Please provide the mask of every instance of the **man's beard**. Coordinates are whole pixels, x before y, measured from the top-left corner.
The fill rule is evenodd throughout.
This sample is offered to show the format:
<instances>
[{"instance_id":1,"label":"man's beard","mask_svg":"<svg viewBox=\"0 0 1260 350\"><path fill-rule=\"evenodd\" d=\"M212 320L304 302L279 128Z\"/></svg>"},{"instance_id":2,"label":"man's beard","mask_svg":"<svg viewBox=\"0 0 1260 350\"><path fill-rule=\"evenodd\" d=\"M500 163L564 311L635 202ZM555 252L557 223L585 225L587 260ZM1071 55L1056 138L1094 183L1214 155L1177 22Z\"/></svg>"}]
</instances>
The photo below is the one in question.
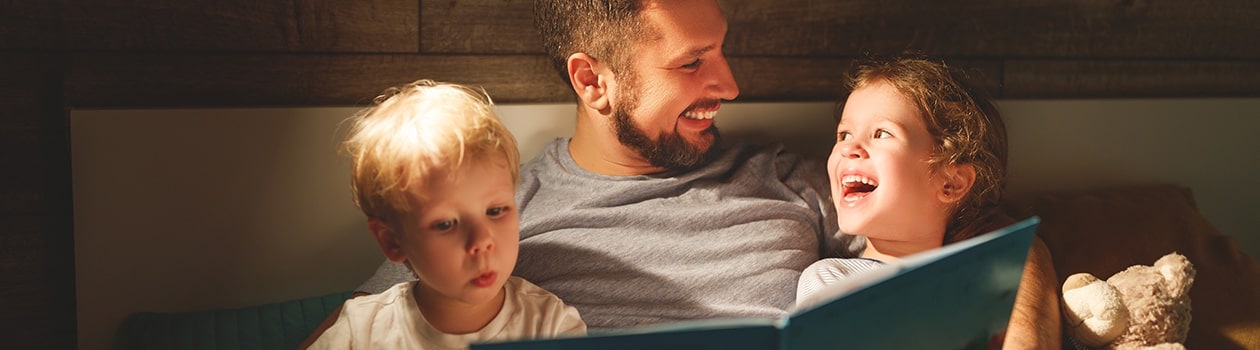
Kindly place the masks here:
<instances>
[{"instance_id":1,"label":"man's beard","mask_svg":"<svg viewBox=\"0 0 1260 350\"><path fill-rule=\"evenodd\" d=\"M632 89L623 89L624 93L619 93L619 99L624 102L614 108L613 116L615 131L620 143L634 150L644 159L654 166L670 170L686 170L704 162L718 149L717 145L720 140L720 133L714 124L702 132L702 134L711 134L713 138L708 147L689 144L683 137L676 132L671 133L661 132L655 142L644 132L635 126L631 117L627 111L637 108L638 102L637 85L632 82L626 86Z\"/></svg>"}]
</instances>

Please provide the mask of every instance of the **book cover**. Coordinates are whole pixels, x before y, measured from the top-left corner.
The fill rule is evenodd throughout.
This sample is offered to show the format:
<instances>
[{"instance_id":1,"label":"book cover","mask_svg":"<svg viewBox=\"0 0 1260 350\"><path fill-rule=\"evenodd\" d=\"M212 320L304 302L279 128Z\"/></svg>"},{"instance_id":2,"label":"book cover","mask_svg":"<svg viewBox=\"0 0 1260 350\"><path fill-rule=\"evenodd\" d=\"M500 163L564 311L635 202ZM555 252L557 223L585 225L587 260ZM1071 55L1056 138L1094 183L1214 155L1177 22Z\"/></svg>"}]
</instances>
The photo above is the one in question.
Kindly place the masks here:
<instances>
[{"instance_id":1,"label":"book cover","mask_svg":"<svg viewBox=\"0 0 1260 350\"><path fill-rule=\"evenodd\" d=\"M1033 217L994 231L933 250L909 256L877 269L851 276L816 293L787 315L777 319L723 319L691 321L597 332L587 336L477 344L470 346L476 350L570 349L862 349L885 348L912 349L984 349L992 338L1005 330L1039 219Z\"/></svg>"}]
</instances>

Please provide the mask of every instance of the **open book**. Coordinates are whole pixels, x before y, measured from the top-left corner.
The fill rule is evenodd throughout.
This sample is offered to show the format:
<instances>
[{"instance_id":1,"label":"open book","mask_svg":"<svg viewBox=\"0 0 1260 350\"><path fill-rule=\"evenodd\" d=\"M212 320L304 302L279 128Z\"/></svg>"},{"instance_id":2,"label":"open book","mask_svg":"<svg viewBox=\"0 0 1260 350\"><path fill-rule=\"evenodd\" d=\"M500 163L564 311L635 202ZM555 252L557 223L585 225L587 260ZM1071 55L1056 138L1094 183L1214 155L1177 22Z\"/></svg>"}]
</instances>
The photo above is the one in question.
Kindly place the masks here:
<instances>
[{"instance_id":1,"label":"open book","mask_svg":"<svg viewBox=\"0 0 1260 350\"><path fill-rule=\"evenodd\" d=\"M727 319L691 321L592 333L588 336L480 344L472 344L472 349L744 349L984 349L997 334L1005 332L1027 256L1039 219L1034 217L997 230L934 250L909 256L874 270L854 275L819 291L786 316L776 319Z\"/></svg>"}]
</instances>

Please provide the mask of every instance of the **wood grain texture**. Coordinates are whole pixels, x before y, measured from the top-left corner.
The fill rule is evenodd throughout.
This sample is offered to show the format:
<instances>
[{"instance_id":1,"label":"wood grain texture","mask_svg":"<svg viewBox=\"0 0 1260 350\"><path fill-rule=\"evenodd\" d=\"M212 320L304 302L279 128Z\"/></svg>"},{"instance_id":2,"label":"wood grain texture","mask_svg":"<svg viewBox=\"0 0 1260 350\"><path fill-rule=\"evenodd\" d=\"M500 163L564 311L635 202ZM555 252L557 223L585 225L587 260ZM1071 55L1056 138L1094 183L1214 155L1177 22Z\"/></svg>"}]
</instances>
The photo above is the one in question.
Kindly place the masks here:
<instances>
[{"instance_id":1,"label":"wood grain texture","mask_svg":"<svg viewBox=\"0 0 1260 350\"><path fill-rule=\"evenodd\" d=\"M1005 66L1005 98L1128 98L1151 97L1251 97L1260 96L1260 61L1152 61L1112 60L1009 60Z\"/></svg>"},{"instance_id":2,"label":"wood grain texture","mask_svg":"<svg viewBox=\"0 0 1260 350\"><path fill-rule=\"evenodd\" d=\"M52 15L56 27L51 31L18 29L17 33L33 33L42 39L35 41L22 40L9 42L8 38L22 36L5 30L3 48L51 47L74 50L144 50L353 52L418 52L419 13L417 0L369 0L347 1L321 0L308 1L200 0L187 1L175 0L140 1L80 0L44 5L22 4L23 9L41 17Z\"/></svg>"},{"instance_id":3,"label":"wood grain texture","mask_svg":"<svg viewBox=\"0 0 1260 350\"><path fill-rule=\"evenodd\" d=\"M51 216L0 216L0 258L0 276L5 282L0 285L0 308L5 309L0 315L0 335L5 337L4 347L14 349L72 349L76 347L75 299L73 261L73 251L70 247L71 219L68 214Z\"/></svg>"},{"instance_id":4,"label":"wood grain texture","mask_svg":"<svg viewBox=\"0 0 1260 350\"><path fill-rule=\"evenodd\" d=\"M500 103L573 101L571 93L539 55L461 55L447 56L387 54L344 55L236 54L225 55L157 54L87 54L74 57L67 80L68 103L77 107L286 106L365 105L384 88L422 78L482 86ZM948 59L951 63L969 70L994 98L1039 98L1260 96L1260 64L1240 61L1095 61ZM737 101L827 101L836 99L843 91L843 79L852 64L853 58L730 57L733 74L742 91Z\"/></svg>"},{"instance_id":5,"label":"wood grain texture","mask_svg":"<svg viewBox=\"0 0 1260 350\"><path fill-rule=\"evenodd\" d=\"M1190 1L1116 0L1051 0L1017 1L991 0L960 2L935 1L799 0L767 1L720 0L730 28L725 50L729 55L824 56L856 56L867 52L893 53L911 50L942 56L978 56L1152 58L1260 58L1260 45L1255 45L1255 33L1260 32L1260 8L1254 0Z\"/></svg>"},{"instance_id":6,"label":"wood grain texture","mask_svg":"<svg viewBox=\"0 0 1260 350\"><path fill-rule=\"evenodd\" d=\"M854 67L856 59L848 58L797 58L751 57L749 58L728 58L734 76L740 88L740 97L736 100L741 102L764 101L838 101L839 97L846 92L845 79ZM1002 97L1002 62L995 60L955 59L946 62L967 72L971 79L982 87L993 97Z\"/></svg>"},{"instance_id":7,"label":"wood grain texture","mask_svg":"<svg viewBox=\"0 0 1260 350\"><path fill-rule=\"evenodd\" d=\"M61 20L63 1L19 1L0 1L0 27L0 49L57 49L62 47L62 40L64 36L64 27Z\"/></svg>"},{"instance_id":8,"label":"wood grain texture","mask_svg":"<svg viewBox=\"0 0 1260 350\"><path fill-rule=\"evenodd\" d=\"M50 54L0 54L0 90L0 149L0 164L4 164L5 171L0 171L0 181L8 186L0 187L0 215L42 215L61 212L70 213L68 125L61 107L61 83L62 55Z\"/></svg>"},{"instance_id":9,"label":"wood grain texture","mask_svg":"<svg viewBox=\"0 0 1260 350\"><path fill-rule=\"evenodd\" d=\"M1260 58L1260 45L1254 45L1254 33L1260 32L1260 8L1254 0L1156 2L1151 0L1045 0L1013 2L997 0L950 2L839 0L798 0L764 1L720 0L729 25L725 51L732 56L858 56L869 52L882 54L912 51L941 56L976 56L1150 58ZM477 0L448 1L422 0L422 53L540 53L532 26L529 2L521 0Z\"/></svg>"},{"instance_id":10,"label":"wood grain texture","mask_svg":"<svg viewBox=\"0 0 1260 350\"><path fill-rule=\"evenodd\" d=\"M284 55L95 54L75 56L67 81L67 93L70 104L77 107L116 107L365 105L384 88L422 78L426 78L484 87L497 102L572 102L572 94L541 56L324 55ZM731 58L730 63L741 93L737 101L804 101L835 100L843 90L843 78L850 68L851 59L765 58ZM950 61L973 71L992 95L1000 96L1001 65L998 61L976 60Z\"/></svg>"},{"instance_id":11,"label":"wood grain texture","mask_svg":"<svg viewBox=\"0 0 1260 350\"><path fill-rule=\"evenodd\" d=\"M424 78L484 87L496 102L545 102L570 101L570 93L541 56L436 56L393 54L373 54L369 55L337 54L320 55L308 54L83 54L73 58L67 80L68 103L77 107L270 106L304 106L365 105L386 88Z\"/></svg>"},{"instance_id":12,"label":"wood grain texture","mask_svg":"<svg viewBox=\"0 0 1260 350\"><path fill-rule=\"evenodd\" d=\"M461 0L459 1L421 1L421 53L456 53L460 54L479 53L520 53L542 54L541 43L533 24L532 0Z\"/></svg>"},{"instance_id":13,"label":"wood grain texture","mask_svg":"<svg viewBox=\"0 0 1260 350\"><path fill-rule=\"evenodd\" d=\"M0 339L5 339L5 348L48 349L69 349L75 346L75 302L68 130L61 103L61 56L53 54L0 54L0 117L0 162L5 168L0 174L0 237L0 303Z\"/></svg>"}]
</instances>

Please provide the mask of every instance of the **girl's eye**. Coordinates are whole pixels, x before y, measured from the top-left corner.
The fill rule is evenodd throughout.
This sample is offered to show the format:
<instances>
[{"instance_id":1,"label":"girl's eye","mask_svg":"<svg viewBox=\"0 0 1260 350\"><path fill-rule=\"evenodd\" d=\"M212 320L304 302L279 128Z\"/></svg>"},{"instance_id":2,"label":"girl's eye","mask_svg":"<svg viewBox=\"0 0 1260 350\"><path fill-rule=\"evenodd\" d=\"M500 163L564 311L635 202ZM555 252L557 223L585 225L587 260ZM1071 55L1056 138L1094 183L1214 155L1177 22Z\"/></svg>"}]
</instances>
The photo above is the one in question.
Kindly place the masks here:
<instances>
[{"instance_id":1,"label":"girl's eye","mask_svg":"<svg viewBox=\"0 0 1260 350\"><path fill-rule=\"evenodd\" d=\"M888 138L892 137L892 134L886 130L881 129L876 131L875 136L877 138Z\"/></svg>"},{"instance_id":2,"label":"girl's eye","mask_svg":"<svg viewBox=\"0 0 1260 350\"><path fill-rule=\"evenodd\" d=\"M850 132L845 131L847 132L839 132L837 135L837 141L845 141L851 139L852 136Z\"/></svg>"},{"instance_id":3,"label":"girl's eye","mask_svg":"<svg viewBox=\"0 0 1260 350\"><path fill-rule=\"evenodd\" d=\"M446 231L452 229L456 225L457 221L455 220L443 220L432 225L432 229L440 231Z\"/></svg>"}]
</instances>

